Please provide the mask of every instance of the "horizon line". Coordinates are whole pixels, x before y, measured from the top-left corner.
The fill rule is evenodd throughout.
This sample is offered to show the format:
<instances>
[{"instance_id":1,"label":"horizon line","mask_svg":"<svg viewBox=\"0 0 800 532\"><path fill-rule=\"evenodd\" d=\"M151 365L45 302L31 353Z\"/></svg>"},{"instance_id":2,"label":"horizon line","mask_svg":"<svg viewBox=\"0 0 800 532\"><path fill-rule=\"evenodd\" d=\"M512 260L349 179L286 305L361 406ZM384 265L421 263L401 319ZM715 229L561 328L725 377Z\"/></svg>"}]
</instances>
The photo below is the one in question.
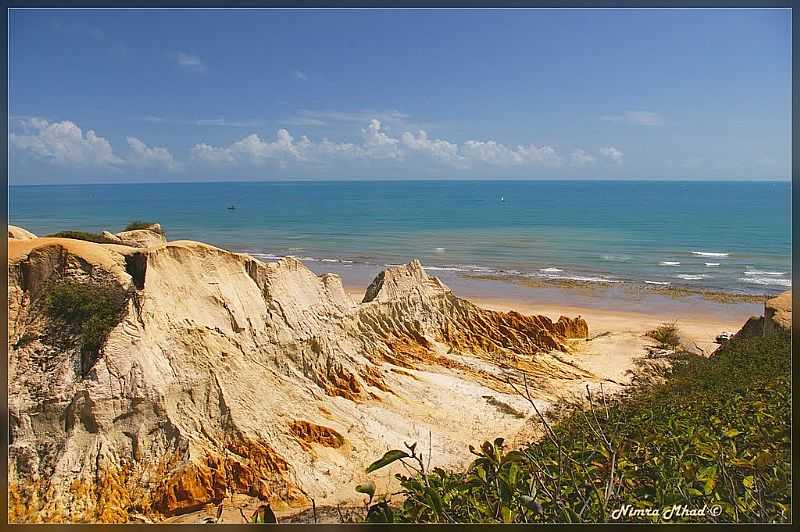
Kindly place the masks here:
<instances>
[{"instance_id":1,"label":"horizon line","mask_svg":"<svg viewBox=\"0 0 800 532\"><path fill-rule=\"evenodd\" d=\"M306 183L387 182L584 182L673 183L792 183L793 178L756 179L673 179L655 178L651 179L633 178L629 179L619 178L547 178L543 179L533 178L413 178L383 177L381 178L291 178L246 180L241 179L231 180L166 181L87 182L67 183L7 183L8 188L15 187L77 186L104 186L125 185L212 184L226 183L230 184L283 183Z\"/></svg>"}]
</instances>

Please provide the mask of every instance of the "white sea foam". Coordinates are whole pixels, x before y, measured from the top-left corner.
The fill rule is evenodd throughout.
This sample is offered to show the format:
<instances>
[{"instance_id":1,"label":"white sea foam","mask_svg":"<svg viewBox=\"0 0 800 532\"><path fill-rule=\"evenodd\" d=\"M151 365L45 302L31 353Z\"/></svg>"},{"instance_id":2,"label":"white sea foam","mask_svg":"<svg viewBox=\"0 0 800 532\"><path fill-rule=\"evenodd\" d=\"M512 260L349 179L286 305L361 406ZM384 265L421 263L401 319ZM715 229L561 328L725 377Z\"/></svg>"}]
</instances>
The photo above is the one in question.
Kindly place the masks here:
<instances>
[{"instance_id":1,"label":"white sea foam","mask_svg":"<svg viewBox=\"0 0 800 532\"><path fill-rule=\"evenodd\" d=\"M675 277L686 280L700 280L708 277L707 275L701 274L679 274Z\"/></svg>"},{"instance_id":2,"label":"white sea foam","mask_svg":"<svg viewBox=\"0 0 800 532\"><path fill-rule=\"evenodd\" d=\"M654 281L646 280L644 281L646 284L657 285L670 285L670 282L660 281Z\"/></svg>"},{"instance_id":3,"label":"white sea foam","mask_svg":"<svg viewBox=\"0 0 800 532\"><path fill-rule=\"evenodd\" d=\"M706 262L705 265L707 267L717 267L721 264L720 263Z\"/></svg>"},{"instance_id":4,"label":"white sea foam","mask_svg":"<svg viewBox=\"0 0 800 532\"><path fill-rule=\"evenodd\" d=\"M553 267L549 267L547 268L539 269L540 272L561 272L564 270L557 268Z\"/></svg>"},{"instance_id":5,"label":"white sea foam","mask_svg":"<svg viewBox=\"0 0 800 532\"><path fill-rule=\"evenodd\" d=\"M745 275L764 276L764 275L769 276L782 276L786 274L786 272L761 271L759 270L749 270L744 272Z\"/></svg>"},{"instance_id":6,"label":"white sea foam","mask_svg":"<svg viewBox=\"0 0 800 532\"><path fill-rule=\"evenodd\" d=\"M742 282L761 285L773 285L778 286L791 287L792 283L791 279L780 279L773 277L745 277L737 279Z\"/></svg>"},{"instance_id":7,"label":"white sea foam","mask_svg":"<svg viewBox=\"0 0 800 532\"><path fill-rule=\"evenodd\" d=\"M324 258L320 260L323 262L336 263L341 262L337 259Z\"/></svg>"},{"instance_id":8,"label":"white sea foam","mask_svg":"<svg viewBox=\"0 0 800 532\"><path fill-rule=\"evenodd\" d=\"M624 255L604 255L602 256L603 260L615 262L624 262L629 261L631 257Z\"/></svg>"},{"instance_id":9,"label":"white sea foam","mask_svg":"<svg viewBox=\"0 0 800 532\"><path fill-rule=\"evenodd\" d=\"M542 273L530 275L530 276L557 280L569 280L586 282L609 283L621 283L621 280L610 279L602 277L596 277L573 275L563 275L541 274Z\"/></svg>"},{"instance_id":10,"label":"white sea foam","mask_svg":"<svg viewBox=\"0 0 800 532\"><path fill-rule=\"evenodd\" d=\"M250 253L252 256L263 259L272 260L279 260L283 258L282 256L278 256L273 254L265 253Z\"/></svg>"},{"instance_id":11,"label":"white sea foam","mask_svg":"<svg viewBox=\"0 0 800 532\"><path fill-rule=\"evenodd\" d=\"M730 253L724 252L713 252L695 251L690 252L694 255L706 257L728 257Z\"/></svg>"},{"instance_id":12,"label":"white sea foam","mask_svg":"<svg viewBox=\"0 0 800 532\"><path fill-rule=\"evenodd\" d=\"M458 271L462 272L465 271L469 271L462 268L452 267L448 267L428 266L424 266L422 267L426 270L437 271Z\"/></svg>"},{"instance_id":13,"label":"white sea foam","mask_svg":"<svg viewBox=\"0 0 800 532\"><path fill-rule=\"evenodd\" d=\"M658 263L660 264L658 265L667 266L679 266L681 263L678 261L662 261Z\"/></svg>"},{"instance_id":14,"label":"white sea foam","mask_svg":"<svg viewBox=\"0 0 800 532\"><path fill-rule=\"evenodd\" d=\"M302 257L298 260L310 262L317 262L318 260L318 259L311 257Z\"/></svg>"},{"instance_id":15,"label":"white sea foam","mask_svg":"<svg viewBox=\"0 0 800 532\"><path fill-rule=\"evenodd\" d=\"M438 247L433 250L437 253L443 253L447 250L446 249L442 247Z\"/></svg>"}]
</instances>

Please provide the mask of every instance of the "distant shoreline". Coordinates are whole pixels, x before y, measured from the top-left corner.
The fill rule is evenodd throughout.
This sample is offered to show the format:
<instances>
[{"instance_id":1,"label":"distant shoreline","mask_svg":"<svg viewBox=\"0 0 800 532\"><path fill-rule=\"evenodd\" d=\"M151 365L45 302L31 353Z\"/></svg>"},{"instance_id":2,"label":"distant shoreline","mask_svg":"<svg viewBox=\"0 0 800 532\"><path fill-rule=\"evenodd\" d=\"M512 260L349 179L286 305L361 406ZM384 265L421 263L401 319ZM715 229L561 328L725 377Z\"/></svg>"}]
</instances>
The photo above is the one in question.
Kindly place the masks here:
<instances>
[{"instance_id":1,"label":"distant shoreline","mask_svg":"<svg viewBox=\"0 0 800 532\"><path fill-rule=\"evenodd\" d=\"M699 296L706 300L726 304L749 303L761 303L766 299L773 297L778 294L767 293L749 294L699 288L693 288L681 286L670 286L650 285L637 281L624 281L626 291L640 290L663 295L673 298L682 298ZM585 289L602 289L602 283L568 279L556 279L536 278L520 276L504 276L471 274L464 276L475 279L495 280L522 284L533 287L544 287L551 286L568 289L580 288ZM788 287L779 293L792 287Z\"/></svg>"}]
</instances>

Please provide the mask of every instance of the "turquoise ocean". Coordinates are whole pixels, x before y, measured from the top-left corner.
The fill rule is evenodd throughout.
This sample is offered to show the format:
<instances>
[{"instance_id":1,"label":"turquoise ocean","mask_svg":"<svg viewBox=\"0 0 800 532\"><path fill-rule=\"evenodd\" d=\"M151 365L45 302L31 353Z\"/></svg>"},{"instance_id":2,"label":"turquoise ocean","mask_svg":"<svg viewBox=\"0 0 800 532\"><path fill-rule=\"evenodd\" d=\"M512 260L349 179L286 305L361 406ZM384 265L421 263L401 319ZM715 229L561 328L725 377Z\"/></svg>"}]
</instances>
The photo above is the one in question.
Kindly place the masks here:
<instances>
[{"instance_id":1,"label":"turquoise ocean","mask_svg":"<svg viewBox=\"0 0 800 532\"><path fill-rule=\"evenodd\" d=\"M608 285L645 285L709 289L737 293L772 294L791 288L791 186L789 182L491 181L308 181L15 186L9 187L9 221L41 236L63 230L118 231L133 219L160 221L170 240L185 239L199 240L271 261L288 254L300 258L316 271L337 271L348 281L348 269L368 277L386 266L420 258L430 273L448 276L485 275L580 281Z\"/></svg>"}]
</instances>

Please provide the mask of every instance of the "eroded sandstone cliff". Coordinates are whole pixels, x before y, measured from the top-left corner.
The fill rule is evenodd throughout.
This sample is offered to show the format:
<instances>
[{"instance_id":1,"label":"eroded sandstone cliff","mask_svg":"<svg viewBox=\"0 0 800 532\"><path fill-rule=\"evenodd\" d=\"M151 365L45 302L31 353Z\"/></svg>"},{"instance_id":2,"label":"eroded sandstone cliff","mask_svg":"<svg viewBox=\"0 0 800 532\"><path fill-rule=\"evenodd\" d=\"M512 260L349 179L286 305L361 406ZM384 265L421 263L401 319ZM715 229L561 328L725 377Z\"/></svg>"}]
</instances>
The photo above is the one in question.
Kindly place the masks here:
<instances>
[{"instance_id":1,"label":"eroded sandstone cliff","mask_svg":"<svg viewBox=\"0 0 800 532\"><path fill-rule=\"evenodd\" d=\"M360 304L349 298L336 274L317 276L292 257L269 263L193 241L164 242L160 236L144 235L138 247L54 238L9 239L9 515L12 522L124 522L137 513L155 519L196 509L230 495L245 494L280 507L333 500L359 480L365 465L390 447L419 436L420 426L431 431L436 459L446 460L450 449L461 455L469 437L515 431L522 421L501 416L479 398L489 390L513 403L506 380L526 372L542 397L557 391L561 380L592 379L592 374L560 361L553 353L569 350L569 339L588 336L586 322L563 317L555 323L545 317L487 311L455 296L441 281L427 275L418 261L380 273ZM53 310L60 287L79 285L109 296L113 323L98 346L89 342L85 326L67 322Z\"/></svg>"}]
</instances>

